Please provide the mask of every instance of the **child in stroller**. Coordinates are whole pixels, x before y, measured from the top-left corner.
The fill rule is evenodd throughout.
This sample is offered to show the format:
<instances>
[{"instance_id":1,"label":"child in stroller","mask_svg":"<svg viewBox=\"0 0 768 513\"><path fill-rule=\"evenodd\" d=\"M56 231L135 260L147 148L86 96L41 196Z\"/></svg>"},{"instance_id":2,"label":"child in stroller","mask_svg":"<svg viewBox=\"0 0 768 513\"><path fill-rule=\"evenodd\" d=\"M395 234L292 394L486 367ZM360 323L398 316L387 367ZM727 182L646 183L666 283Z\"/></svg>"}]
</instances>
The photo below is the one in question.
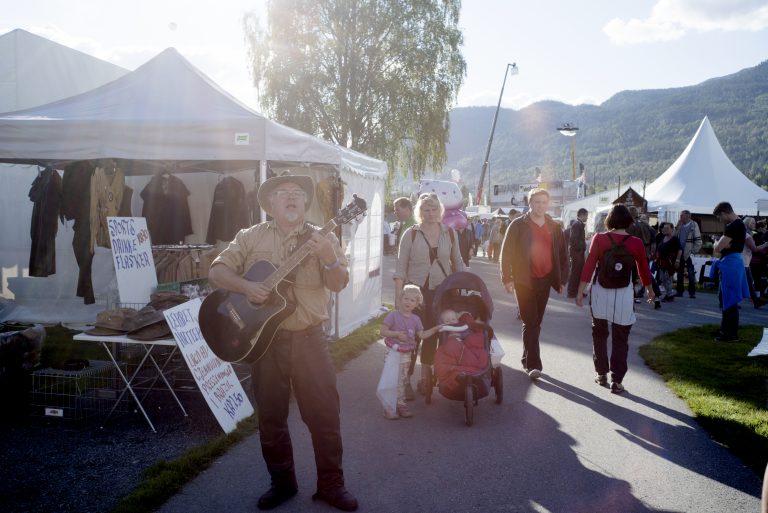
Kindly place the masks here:
<instances>
[{"instance_id":1,"label":"child in stroller","mask_svg":"<svg viewBox=\"0 0 768 513\"><path fill-rule=\"evenodd\" d=\"M477 404L477 400L488 395L492 387L495 392L496 404L501 403L503 395L501 366L491 358L491 347L494 334L490 322L493 311L493 302L484 282L479 276L468 272L458 272L450 275L437 287L431 307L440 321L441 331L434 364L435 376L429 375L431 386L427 387L426 402L431 403L432 388L436 384L441 395L452 400L464 400L467 426L473 424L473 406Z\"/></svg>"},{"instance_id":2,"label":"child in stroller","mask_svg":"<svg viewBox=\"0 0 768 513\"><path fill-rule=\"evenodd\" d=\"M465 389L468 376L480 375L488 368L489 354L485 344L484 334L485 324L475 320L471 313L467 312L458 313L452 309L446 309L441 313L440 318L442 324L440 344L435 355L434 367L440 393L447 398L454 400L464 400ZM488 394L488 387L484 386L483 396Z\"/></svg>"}]
</instances>

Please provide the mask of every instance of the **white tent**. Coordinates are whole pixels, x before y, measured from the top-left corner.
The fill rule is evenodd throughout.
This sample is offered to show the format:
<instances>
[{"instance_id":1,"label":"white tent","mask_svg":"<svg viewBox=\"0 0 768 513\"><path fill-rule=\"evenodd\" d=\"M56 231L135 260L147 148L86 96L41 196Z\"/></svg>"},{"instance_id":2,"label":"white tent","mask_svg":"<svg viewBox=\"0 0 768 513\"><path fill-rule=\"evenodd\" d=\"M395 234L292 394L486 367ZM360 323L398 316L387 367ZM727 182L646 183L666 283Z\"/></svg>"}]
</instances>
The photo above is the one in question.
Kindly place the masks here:
<instances>
[{"instance_id":1,"label":"white tent","mask_svg":"<svg viewBox=\"0 0 768 513\"><path fill-rule=\"evenodd\" d=\"M209 161L203 169L216 170L252 167L255 160L296 160L299 155L304 162L339 164L341 152L337 147L314 137L271 121L242 104L220 88L173 49L169 48L133 72L91 91L52 103L0 116L0 158L4 161L69 161L104 158L157 161ZM197 166L183 166L194 171ZM237 162L248 162L240 167Z\"/></svg>"},{"instance_id":2,"label":"white tent","mask_svg":"<svg viewBox=\"0 0 768 513\"><path fill-rule=\"evenodd\" d=\"M20 29L16 29L0 36L0 113L40 105L84 92L111 81L129 72L128 70Z\"/></svg>"},{"instance_id":3,"label":"white tent","mask_svg":"<svg viewBox=\"0 0 768 513\"><path fill-rule=\"evenodd\" d=\"M707 117L705 117L687 147L673 164L661 175L647 187L645 195L649 211L659 211L659 219L677 220L680 210L686 210L700 214L711 214L714 207L719 201L729 201L738 215L755 214L757 210L757 200L768 199L768 192L756 185L737 169L724 152Z\"/></svg>"},{"instance_id":4,"label":"white tent","mask_svg":"<svg viewBox=\"0 0 768 513\"><path fill-rule=\"evenodd\" d=\"M88 91L129 73L128 70L20 29L16 29L0 36L0 112L23 109L51 102ZM0 300L13 298L13 294L8 287L8 282L25 276L30 250L30 222L33 206L26 194L36 174L36 166L0 164L0 233L4 234L0 239ZM57 252L57 263L62 270L77 269L71 247L72 232L62 227L60 235L61 250ZM42 281L51 296L56 296L60 287L59 282L69 282L66 271ZM79 299L79 309L88 315L89 310ZM67 293L72 296L72 289L66 285Z\"/></svg>"},{"instance_id":5,"label":"white tent","mask_svg":"<svg viewBox=\"0 0 768 513\"><path fill-rule=\"evenodd\" d=\"M198 243L204 240L214 188L220 173L234 173L248 188L254 185L254 169L265 178L268 160L271 168L301 168L301 172L319 178L337 176L346 184L344 204L356 193L368 202L370 215L359 225L343 232L351 265L351 283L340 299L345 308L337 308L337 333L343 335L372 316L380 308L383 191L387 165L382 162L270 121L234 99L172 49L168 49L133 72L88 92L42 106L0 115L0 162L59 164L70 161L116 157L129 177L125 180L134 190L132 212L141 213L141 199L138 194L154 171L173 161L191 192L190 203L194 233L185 242ZM81 321L95 317L93 310L62 315L61 303L74 295L74 282L54 289L43 284L48 278L16 278L33 284L14 283L18 290L24 290L27 301L55 296L58 305L52 314L66 317L58 320ZM25 320L53 320L28 317L42 315L39 300L24 312ZM94 288L103 295L108 294L109 280L94 275ZM309 215L321 225L324 220L317 205ZM98 261L112 258L97 249L93 269L99 267ZM57 242L57 256L68 246ZM65 226L62 231L71 242L71 231ZM12 193L25 196L29 187ZM21 245L29 251L29 238ZM195 171L211 171L215 173L190 173ZM29 185L35 176L30 172Z\"/></svg>"}]
</instances>

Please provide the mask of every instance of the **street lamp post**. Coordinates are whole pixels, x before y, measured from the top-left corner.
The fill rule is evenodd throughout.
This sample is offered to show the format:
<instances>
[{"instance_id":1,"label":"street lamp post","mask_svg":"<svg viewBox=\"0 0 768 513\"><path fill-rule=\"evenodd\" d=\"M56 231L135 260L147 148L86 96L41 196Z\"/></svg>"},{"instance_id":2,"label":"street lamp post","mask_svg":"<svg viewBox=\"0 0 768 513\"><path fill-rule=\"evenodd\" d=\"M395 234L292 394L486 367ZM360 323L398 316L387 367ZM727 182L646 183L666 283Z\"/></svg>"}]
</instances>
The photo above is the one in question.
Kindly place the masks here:
<instances>
[{"instance_id":1,"label":"street lamp post","mask_svg":"<svg viewBox=\"0 0 768 513\"><path fill-rule=\"evenodd\" d=\"M556 129L564 136L571 137L572 147L572 180L576 179L575 149L575 137L578 130L578 127L570 123L565 123Z\"/></svg>"},{"instance_id":2,"label":"street lamp post","mask_svg":"<svg viewBox=\"0 0 768 513\"><path fill-rule=\"evenodd\" d=\"M478 190L476 196L476 202L479 206L482 198L483 188L483 183L485 179L485 175L488 170L489 164L489 157L495 129L505 86L506 81L508 74L518 74L518 69L516 63L508 63L505 69L504 78L490 133L489 138L478 185ZM490 174L489 176L489 191L488 202L490 205L490 197L491 193L490 184Z\"/></svg>"}]
</instances>

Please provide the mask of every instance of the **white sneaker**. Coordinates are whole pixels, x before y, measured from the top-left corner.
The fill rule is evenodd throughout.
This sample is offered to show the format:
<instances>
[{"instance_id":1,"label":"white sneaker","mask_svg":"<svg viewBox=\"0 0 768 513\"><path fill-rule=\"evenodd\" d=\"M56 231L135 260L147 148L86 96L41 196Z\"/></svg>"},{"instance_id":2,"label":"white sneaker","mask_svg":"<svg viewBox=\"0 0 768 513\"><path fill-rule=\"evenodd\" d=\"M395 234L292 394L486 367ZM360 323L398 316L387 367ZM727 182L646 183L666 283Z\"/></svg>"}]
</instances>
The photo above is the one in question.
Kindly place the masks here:
<instances>
[{"instance_id":1,"label":"white sneaker","mask_svg":"<svg viewBox=\"0 0 768 513\"><path fill-rule=\"evenodd\" d=\"M541 377L541 371L537 369L531 369L527 372L531 380L535 380Z\"/></svg>"},{"instance_id":2,"label":"white sneaker","mask_svg":"<svg viewBox=\"0 0 768 513\"><path fill-rule=\"evenodd\" d=\"M620 394L621 393L625 390L623 385L619 382L613 381L611 385L611 392L616 394Z\"/></svg>"}]
</instances>

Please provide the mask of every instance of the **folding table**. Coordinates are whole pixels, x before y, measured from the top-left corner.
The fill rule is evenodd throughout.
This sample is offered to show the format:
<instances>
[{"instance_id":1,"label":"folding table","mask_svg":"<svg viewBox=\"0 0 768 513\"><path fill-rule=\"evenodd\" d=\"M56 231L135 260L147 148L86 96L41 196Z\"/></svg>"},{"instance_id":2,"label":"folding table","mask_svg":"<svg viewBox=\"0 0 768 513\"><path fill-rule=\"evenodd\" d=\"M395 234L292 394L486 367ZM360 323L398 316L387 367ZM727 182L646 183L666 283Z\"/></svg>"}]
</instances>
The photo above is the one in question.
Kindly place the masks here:
<instances>
[{"instance_id":1,"label":"folding table","mask_svg":"<svg viewBox=\"0 0 768 513\"><path fill-rule=\"evenodd\" d=\"M165 376L164 371L166 366L178 349L175 339L171 338L148 341L135 340L124 336L111 336L89 335L82 333L73 337L73 341L86 342L94 342L102 345L123 381L126 387L120 394L112 408L104 420L104 423L109 418L123 398L126 392L130 393L142 414L153 431L157 432L155 428L143 406L142 401L155 385L159 379L171 394L185 417L187 413L175 392ZM136 345L142 348L144 352L142 359L130 377L126 376L118 362L110 345L115 343ZM153 366L157 374L149 385L148 390L141 398L137 395L135 388L137 375L149 363ZM160 367L152 354L153 349L159 347L172 347L171 353Z\"/></svg>"}]
</instances>

